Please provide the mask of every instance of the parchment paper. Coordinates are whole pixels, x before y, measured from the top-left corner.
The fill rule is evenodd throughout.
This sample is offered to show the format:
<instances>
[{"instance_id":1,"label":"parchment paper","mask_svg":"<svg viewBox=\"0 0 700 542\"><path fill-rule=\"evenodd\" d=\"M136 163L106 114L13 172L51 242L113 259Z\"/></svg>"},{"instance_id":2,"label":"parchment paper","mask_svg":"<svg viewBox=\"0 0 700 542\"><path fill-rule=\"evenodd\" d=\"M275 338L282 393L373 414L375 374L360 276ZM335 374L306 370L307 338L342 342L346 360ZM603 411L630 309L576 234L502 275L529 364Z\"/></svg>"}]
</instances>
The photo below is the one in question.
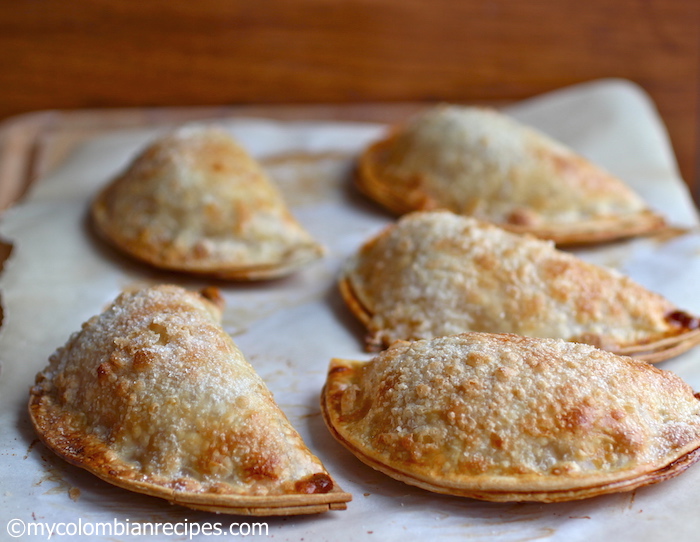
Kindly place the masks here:
<instances>
[{"instance_id":1,"label":"parchment paper","mask_svg":"<svg viewBox=\"0 0 700 542\"><path fill-rule=\"evenodd\" d=\"M222 119L222 123L267 167L284 192L296 216L328 250L327 257L287 279L255 284L216 283L228 301L223 324L273 392L294 426L344 489L355 496L347 510L306 517L264 518L275 540L348 540L465 539L590 541L595 540L697 540L700 535L700 514L696 503L700 487L700 465L675 479L632 492L561 504L496 504L438 495L400 483L365 466L332 439L320 416L319 395L331 357L369 358L362 345L363 331L342 303L335 282L341 263L367 238L395 219L355 191L349 178L358 151L382 132L383 126L341 123L281 123L262 120ZM86 209L95 192L159 131L137 130L107 134L82 147L60 169L36 184L26 201L3 215L0 234L15 245L0 282L5 315L0 344L0 539L7 539L6 524L15 517L27 522L154 522L220 522L261 520L195 512L157 499L118 489L59 459L37 441L25 414L29 388L51 354L83 321L103 310L123 288L169 281L195 289L212 283L155 271L122 257L93 238L85 224ZM553 135L627 181L653 206L678 226L695 231L662 239L638 239L577 252L584 259L617 268L691 312L700 313L700 240L697 214L678 172L666 134L651 101L639 88L623 80L605 80L570 88L509 107L508 113ZM700 391L700 348L659 365L679 374ZM110 539L136 540L140 537L115 537ZM21 538L45 540L45 536Z\"/></svg>"}]
</instances>

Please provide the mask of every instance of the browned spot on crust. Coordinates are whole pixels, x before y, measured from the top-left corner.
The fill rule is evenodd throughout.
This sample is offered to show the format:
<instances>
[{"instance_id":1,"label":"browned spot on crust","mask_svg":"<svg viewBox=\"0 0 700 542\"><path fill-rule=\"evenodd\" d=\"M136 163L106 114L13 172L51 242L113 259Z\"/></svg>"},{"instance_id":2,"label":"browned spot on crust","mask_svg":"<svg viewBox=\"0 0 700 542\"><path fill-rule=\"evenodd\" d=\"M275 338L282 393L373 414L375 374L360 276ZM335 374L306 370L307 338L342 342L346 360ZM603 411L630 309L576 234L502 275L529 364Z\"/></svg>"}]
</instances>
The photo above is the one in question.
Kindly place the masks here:
<instances>
[{"instance_id":1,"label":"browned spot on crust","mask_svg":"<svg viewBox=\"0 0 700 542\"><path fill-rule=\"evenodd\" d=\"M139 350L134 353L133 360L133 369L140 372L148 369L152 363L157 360L156 356L151 351L147 350Z\"/></svg>"},{"instance_id":2,"label":"browned spot on crust","mask_svg":"<svg viewBox=\"0 0 700 542\"><path fill-rule=\"evenodd\" d=\"M295 489L298 493L310 494L319 493L327 493L333 489L334 485L332 480L326 473L316 473L307 478L307 479L296 482Z\"/></svg>"},{"instance_id":3,"label":"browned spot on crust","mask_svg":"<svg viewBox=\"0 0 700 542\"><path fill-rule=\"evenodd\" d=\"M328 374L331 375L336 375L345 373L352 372L352 369L348 367L342 366L335 366L330 369Z\"/></svg>"},{"instance_id":4,"label":"browned spot on crust","mask_svg":"<svg viewBox=\"0 0 700 542\"><path fill-rule=\"evenodd\" d=\"M223 310L225 305L225 300L219 288L211 286L209 286L202 289L200 293L203 297L213 303L219 310Z\"/></svg>"},{"instance_id":5,"label":"browned spot on crust","mask_svg":"<svg viewBox=\"0 0 700 542\"><path fill-rule=\"evenodd\" d=\"M691 330L700 328L700 318L693 316L684 311L678 310L670 313L666 316L667 320L673 324Z\"/></svg>"}]
</instances>

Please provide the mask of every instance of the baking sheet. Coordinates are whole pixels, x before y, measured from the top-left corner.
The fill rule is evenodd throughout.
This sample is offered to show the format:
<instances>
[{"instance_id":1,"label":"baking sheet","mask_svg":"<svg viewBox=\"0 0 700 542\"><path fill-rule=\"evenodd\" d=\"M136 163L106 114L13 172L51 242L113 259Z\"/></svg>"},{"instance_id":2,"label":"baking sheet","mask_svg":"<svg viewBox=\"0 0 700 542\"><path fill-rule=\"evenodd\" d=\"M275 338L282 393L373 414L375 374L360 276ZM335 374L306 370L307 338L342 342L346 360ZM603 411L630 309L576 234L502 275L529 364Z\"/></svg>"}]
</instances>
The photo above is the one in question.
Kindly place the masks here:
<instances>
[{"instance_id":1,"label":"baking sheet","mask_svg":"<svg viewBox=\"0 0 700 542\"><path fill-rule=\"evenodd\" d=\"M318 401L331 357L369 359L362 342L364 331L344 306L335 284L341 264L367 238L395 219L356 192L349 181L358 151L383 132L384 126L368 124L303 122L285 123L251 119L221 119L219 124L236 136L263 164L279 184L299 220L328 250L327 257L289 278L257 284L217 283L227 301L223 324L272 391L280 407L343 488L354 496L347 510L306 517L274 518L234 517L198 512L116 488L55 457L35 437L25 414L29 387L52 353L81 323L107 306L122 289L167 281L195 289L212 283L156 271L126 259L94 239L86 227L86 208L95 192L161 130L130 130L99 137L80 148L61 168L34 186L28 198L2 216L0 235L15 245L0 280L5 317L0 336L0 536L4 540L10 521L54 523L143 522L200 523L267 522L269 537L278 540L404 540L408 537L577 541L604 539L650 541L673 537L676 541L697 540L700 524L694 498L700 485L700 465L673 480L632 492L561 504L497 504L438 495L397 482L365 466L334 441L322 422ZM577 251L586 260L617 268L689 311L700 314L700 239L697 214L678 172L664 128L650 100L638 87L621 80L605 80L577 86L521 103L506 110L516 118L544 130L626 180L655 208L688 233L653 239L639 239ZM700 348L661 364L700 390ZM105 537L110 540L154 540L153 535ZM47 540L47 534L25 535L24 540ZM212 539L200 533L193 540ZM75 539L53 535L52 539Z\"/></svg>"}]
</instances>

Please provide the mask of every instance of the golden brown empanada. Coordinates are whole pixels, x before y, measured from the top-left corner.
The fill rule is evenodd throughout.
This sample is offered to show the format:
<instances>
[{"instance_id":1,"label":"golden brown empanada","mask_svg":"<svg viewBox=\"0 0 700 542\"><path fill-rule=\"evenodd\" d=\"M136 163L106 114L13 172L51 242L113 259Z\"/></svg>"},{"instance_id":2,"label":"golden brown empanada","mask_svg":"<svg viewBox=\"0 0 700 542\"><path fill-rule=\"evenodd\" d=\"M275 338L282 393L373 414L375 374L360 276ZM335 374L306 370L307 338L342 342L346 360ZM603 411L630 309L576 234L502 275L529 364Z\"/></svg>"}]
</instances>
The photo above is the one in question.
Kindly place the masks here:
<instances>
[{"instance_id":1,"label":"golden brown empanada","mask_svg":"<svg viewBox=\"0 0 700 542\"><path fill-rule=\"evenodd\" d=\"M513 231L525 232L560 243L592 243L652 232L665 226L664 219L652 211L625 183L602 170L560 143L492 109L443 105L428 109L365 150L360 159L358 184L362 191L395 213L402 214L417 210L445 209L495 223Z\"/></svg>"},{"instance_id":2,"label":"golden brown empanada","mask_svg":"<svg viewBox=\"0 0 700 542\"><path fill-rule=\"evenodd\" d=\"M101 236L126 253L159 268L240 280L268 279L285 275L320 257L323 250L292 216L279 192L256 161L224 131L213 127L186 127L158 139L142 152L127 169L102 190L92 204L93 222Z\"/></svg>"},{"instance_id":3,"label":"golden brown empanada","mask_svg":"<svg viewBox=\"0 0 700 542\"><path fill-rule=\"evenodd\" d=\"M321 400L324 418L332 434L363 462L399 480L436 492L494 501L526 501L559 502L630 490L676 476L700 458L700 402L688 385L675 375L645 363L599 350L592 346L558 340L472 332L455 336L395 344L369 362L333 359Z\"/></svg>"},{"instance_id":4,"label":"golden brown empanada","mask_svg":"<svg viewBox=\"0 0 700 542\"><path fill-rule=\"evenodd\" d=\"M573 255L557 250L551 242L509 232L490 224L444 211L410 213L367 242L347 264L340 281L341 292L350 309L368 327L368 347L387 346L398 339L411 340L476 331L556 338L589 343L620 354L628 354L651 362L663 360L683 352L700 342L700 322L658 294L649 291L617 271L586 263Z\"/></svg>"},{"instance_id":5,"label":"golden brown empanada","mask_svg":"<svg viewBox=\"0 0 700 542\"><path fill-rule=\"evenodd\" d=\"M312 454L276 404L269 390L219 324L220 309L201 295L173 286L164 285L121 295L108 310L85 323L51 358L49 366L38 375L30 394L29 411L33 425L43 442L59 456L115 485L193 508L226 513L261 515L313 514L331 509L344 509L351 496L339 489L317 457Z\"/></svg>"}]
</instances>

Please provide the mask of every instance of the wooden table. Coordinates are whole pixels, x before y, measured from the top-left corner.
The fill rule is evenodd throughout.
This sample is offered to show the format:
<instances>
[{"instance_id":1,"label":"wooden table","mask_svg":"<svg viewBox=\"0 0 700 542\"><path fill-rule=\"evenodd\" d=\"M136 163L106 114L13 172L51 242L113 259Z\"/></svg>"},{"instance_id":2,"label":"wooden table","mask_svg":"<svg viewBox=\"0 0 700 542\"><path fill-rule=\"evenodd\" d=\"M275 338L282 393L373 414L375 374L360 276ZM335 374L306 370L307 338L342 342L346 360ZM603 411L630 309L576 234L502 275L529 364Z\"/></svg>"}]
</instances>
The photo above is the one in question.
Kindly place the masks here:
<instances>
[{"instance_id":1,"label":"wooden table","mask_svg":"<svg viewBox=\"0 0 700 542\"><path fill-rule=\"evenodd\" d=\"M137 3L119 0L23 1L0 11L0 120L24 112L63 109L84 109L280 104L458 101L514 101L581 82L608 77L622 77L638 83L652 98L668 128L684 179L697 193L700 151L700 2L693 0L539 0L535 2L504 0L232 0L153 0ZM91 113L41 114L30 122L38 131L55 130L57 125L91 125ZM0 165L4 171L22 168L22 155ZM43 168L41 160L30 167Z\"/></svg>"}]
</instances>

